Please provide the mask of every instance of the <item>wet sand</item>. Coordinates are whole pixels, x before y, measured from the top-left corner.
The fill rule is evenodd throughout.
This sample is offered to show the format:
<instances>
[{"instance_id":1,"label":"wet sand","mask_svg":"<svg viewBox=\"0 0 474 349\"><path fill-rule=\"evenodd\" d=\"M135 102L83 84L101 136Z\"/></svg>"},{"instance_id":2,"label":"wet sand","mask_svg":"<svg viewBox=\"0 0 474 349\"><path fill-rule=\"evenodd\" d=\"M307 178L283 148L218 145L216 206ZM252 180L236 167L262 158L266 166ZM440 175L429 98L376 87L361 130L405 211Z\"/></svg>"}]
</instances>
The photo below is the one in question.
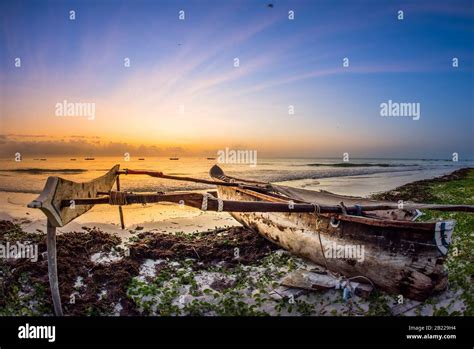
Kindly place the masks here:
<instances>
[{"instance_id":1,"label":"wet sand","mask_svg":"<svg viewBox=\"0 0 474 349\"><path fill-rule=\"evenodd\" d=\"M204 212L193 208L183 207L173 204L153 204L151 205L133 205L124 207L125 229L121 230L118 209L117 207L106 205L96 205L90 211L74 220L65 227L56 229L60 233L71 231L80 231L84 227L91 228L96 227L105 232L117 235L123 238L128 238L138 230L153 231L158 231L167 233L178 232L190 233L210 230L219 227L241 226L228 213ZM27 204L37 197L37 194L0 192L0 220L9 220L20 225L25 232L46 231L46 220L44 215L40 210L27 208Z\"/></svg>"}]
</instances>

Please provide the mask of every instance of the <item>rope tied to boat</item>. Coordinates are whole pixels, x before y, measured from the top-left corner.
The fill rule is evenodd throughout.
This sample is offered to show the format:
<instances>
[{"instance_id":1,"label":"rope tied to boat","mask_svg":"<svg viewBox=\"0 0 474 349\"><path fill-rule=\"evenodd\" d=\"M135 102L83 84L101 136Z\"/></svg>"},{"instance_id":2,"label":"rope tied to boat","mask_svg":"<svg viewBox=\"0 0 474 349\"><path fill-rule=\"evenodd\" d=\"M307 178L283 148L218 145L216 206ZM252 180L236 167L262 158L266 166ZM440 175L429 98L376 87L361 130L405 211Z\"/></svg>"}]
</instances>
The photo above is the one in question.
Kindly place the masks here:
<instances>
[{"instance_id":1,"label":"rope tied to boat","mask_svg":"<svg viewBox=\"0 0 474 349\"><path fill-rule=\"evenodd\" d=\"M208 209L208 200L214 198L213 196L207 193L205 193L204 195L203 193L203 198L201 208L202 211L207 211ZM217 212L222 212L223 210L223 200L219 198L217 198L218 207L217 208Z\"/></svg>"},{"instance_id":2,"label":"rope tied to boat","mask_svg":"<svg viewBox=\"0 0 474 349\"><path fill-rule=\"evenodd\" d=\"M203 196L201 208L202 211L207 211L208 207L208 199L210 198L210 194L205 193L204 195L203 193Z\"/></svg>"},{"instance_id":3,"label":"rope tied to boat","mask_svg":"<svg viewBox=\"0 0 474 349\"><path fill-rule=\"evenodd\" d=\"M312 203L315 209L314 208L314 212L316 215L316 229L318 236L319 241L322 255L324 259L326 270L329 271L328 264L325 254L322 242L320 231L320 225L321 215L320 217L321 212L320 205L317 203Z\"/></svg>"},{"instance_id":4,"label":"rope tied to boat","mask_svg":"<svg viewBox=\"0 0 474 349\"><path fill-rule=\"evenodd\" d=\"M220 212L224 211L223 210L223 200L219 198L217 198L218 203L218 207L217 211Z\"/></svg>"},{"instance_id":5,"label":"rope tied to boat","mask_svg":"<svg viewBox=\"0 0 474 349\"><path fill-rule=\"evenodd\" d=\"M320 211L320 206L316 203L312 203L315 209L313 213L316 213L316 229L318 234L318 238L320 243L321 252L325 262L326 272L330 274L334 277L337 277L334 273L329 270L327 261L323 246L319 226L320 228L320 218L321 220ZM372 286L375 290L375 285L372 280L365 276L361 275L357 275L346 279L346 284L343 290L343 297L345 301L349 300L352 296L353 290L350 281L356 279L361 278L367 280ZM343 214L347 214L346 207L342 201L339 206L341 207ZM361 205L354 205L357 207L358 213L360 209L359 215L361 215Z\"/></svg>"},{"instance_id":6,"label":"rope tied to boat","mask_svg":"<svg viewBox=\"0 0 474 349\"><path fill-rule=\"evenodd\" d=\"M126 192L118 191L110 191L109 200L109 204L114 205L118 205L120 206L127 205L127 200L126 196L127 194Z\"/></svg>"},{"instance_id":7,"label":"rope tied to boat","mask_svg":"<svg viewBox=\"0 0 474 349\"><path fill-rule=\"evenodd\" d=\"M319 216L321 212L320 205L316 203L312 203L313 207L314 205L314 209L313 213L316 213L318 217L319 217Z\"/></svg>"}]
</instances>

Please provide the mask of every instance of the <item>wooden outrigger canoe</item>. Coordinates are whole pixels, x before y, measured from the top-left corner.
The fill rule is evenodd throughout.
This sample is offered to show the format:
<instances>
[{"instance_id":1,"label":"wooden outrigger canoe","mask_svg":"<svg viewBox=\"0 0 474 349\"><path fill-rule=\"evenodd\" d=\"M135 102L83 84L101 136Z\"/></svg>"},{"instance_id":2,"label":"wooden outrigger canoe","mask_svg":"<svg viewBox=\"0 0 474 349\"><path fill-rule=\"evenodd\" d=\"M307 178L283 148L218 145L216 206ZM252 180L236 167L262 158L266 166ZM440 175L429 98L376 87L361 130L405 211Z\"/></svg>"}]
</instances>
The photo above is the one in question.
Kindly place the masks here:
<instances>
[{"instance_id":1,"label":"wooden outrigger canoe","mask_svg":"<svg viewBox=\"0 0 474 349\"><path fill-rule=\"evenodd\" d=\"M398 204L337 195L325 192L318 192L229 177L216 165L210 170L211 180L174 176L155 171L133 170L120 170L118 164L104 175L89 182L77 183L58 177L49 177L42 193L27 206L41 209L47 217L48 268L51 291L56 315L62 315L57 271L56 228L64 226L99 203L119 206L121 224L124 229L122 205L168 202L182 204L206 211L230 212L232 216L245 226L256 231L271 241L292 252L327 267L331 271L352 278L361 276L386 291L422 301L434 292L445 288L447 284L447 275L443 267L454 227L455 221L429 222L413 222L419 214L418 209L429 209L474 212L474 205L404 204L403 209ZM218 186L217 197L209 193L133 193L120 191L120 175L146 175L159 178L196 182ZM355 258L339 258L339 251L331 256L325 252L332 248L340 249L341 245L345 252L359 248L363 253Z\"/></svg>"},{"instance_id":2,"label":"wooden outrigger canoe","mask_svg":"<svg viewBox=\"0 0 474 349\"><path fill-rule=\"evenodd\" d=\"M231 212L232 216L243 225L256 231L269 240L290 251L347 277L363 276L371 280L377 287L391 293L418 300L424 300L434 292L444 289L447 285L447 274L443 266L455 224L454 220L431 222L414 222L419 215L419 211L415 209L391 209L389 210L362 211L358 214L297 213L285 212ZM218 196L225 200L282 202L311 203L322 205L365 205L384 206L384 202L288 187L272 185L267 193L236 187L218 186ZM237 182L251 184L256 182L228 177L217 165L210 170L211 177L226 183ZM356 251L363 252L363 256L356 255Z\"/></svg>"}]
</instances>

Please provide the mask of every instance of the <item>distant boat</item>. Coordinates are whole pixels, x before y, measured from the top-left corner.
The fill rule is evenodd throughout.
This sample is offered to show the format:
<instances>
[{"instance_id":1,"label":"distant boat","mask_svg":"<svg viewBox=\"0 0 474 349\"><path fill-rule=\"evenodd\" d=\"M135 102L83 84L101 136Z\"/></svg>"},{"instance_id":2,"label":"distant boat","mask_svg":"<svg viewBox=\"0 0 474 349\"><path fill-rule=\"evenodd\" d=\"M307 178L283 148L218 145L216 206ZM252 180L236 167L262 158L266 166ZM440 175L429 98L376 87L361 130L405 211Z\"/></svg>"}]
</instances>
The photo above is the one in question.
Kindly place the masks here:
<instances>
[{"instance_id":1,"label":"distant boat","mask_svg":"<svg viewBox=\"0 0 474 349\"><path fill-rule=\"evenodd\" d=\"M87 157L83 160L86 160L91 161L96 159L91 157Z\"/></svg>"},{"instance_id":2,"label":"distant boat","mask_svg":"<svg viewBox=\"0 0 474 349\"><path fill-rule=\"evenodd\" d=\"M170 157L169 160L179 160L179 157Z\"/></svg>"},{"instance_id":3,"label":"distant boat","mask_svg":"<svg viewBox=\"0 0 474 349\"><path fill-rule=\"evenodd\" d=\"M45 158L41 158L38 160L43 161L47 161L47 159Z\"/></svg>"},{"instance_id":4,"label":"distant boat","mask_svg":"<svg viewBox=\"0 0 474 349\"><path fill-rule=\"evenodd\" d=\"M146 158L140 158L137 160L142 161L146 160L144 159Z\"/></svg>"},{"instance_id":5,"label":"distant boat","mask_svg":"<svg viewBox=\"0 0 474 349\"><path fill-rule=\"evenodd\" d=\"M71 158L70 161L76 161L78 159L74 158Z\"/></svg>"},{"instance_id":6,"label":"distant boat","mask_svg":"<svg viewBox=\"0 0 474 349\"><path fill-rule=\"evenodd\" d=\"M217 158L213 157L207 157L207 160L214 160Z\"/></svg>"}]
</instances>

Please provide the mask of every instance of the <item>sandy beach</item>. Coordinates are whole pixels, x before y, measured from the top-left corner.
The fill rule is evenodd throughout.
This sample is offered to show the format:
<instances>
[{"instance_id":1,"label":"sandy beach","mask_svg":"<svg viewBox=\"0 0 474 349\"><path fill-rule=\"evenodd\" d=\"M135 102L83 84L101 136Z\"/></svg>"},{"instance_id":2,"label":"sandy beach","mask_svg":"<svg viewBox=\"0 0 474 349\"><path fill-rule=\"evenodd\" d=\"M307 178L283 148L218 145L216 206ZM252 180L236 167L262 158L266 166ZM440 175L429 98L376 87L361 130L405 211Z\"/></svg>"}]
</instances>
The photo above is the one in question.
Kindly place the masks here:
<instances>
[{"instance_id":1,"label":"sandy beach","mask_svg":"<svg viewBox=\"0 0 474 349\"><path fill-rule=\"evenodd\" d=\"M228 227L240 225L229 215L225 213L209 212L205 213L188 207L169 204L155 204L146 206L140 205L125 207L125 217L126 229L121 230L118 209L114 207L104 205L94 207L86 216L81 216L63 228L59 228L57 232L80 231L84 227L92 228L96 227L105 232L113 234L123 238L128 238L138 230L157 231L168 233L180 232L191 233L210 230L219 227ZM39 210L27 208L27 204L37 197L37 194L0 192L0 219L14 222L20 225L25 232L35 232L39 230L43 231L47 228L44 214Z\"/></svg>"},{"instance_id":2,"label":"sandy beach","mask_svg":"<svg viewBox=\"0 0 474 349\"><path fill-rule=\"evenodd\" d=\"M368 298L355 295L350 303L343 300L341 290L310 291L280 286L281 280L297 270L322 270L319 266L290 254L243 227L227 213L213 213L172 205L143 205L125 207L126 230L121 230L118 224L118 211L116 207L98 206L65 227L58 229L59 267L60 282L65 313L71 315L307 315L317 316L332 315L408 315L464 314L472 312L472 289L464 289L452 283L448 289L423 303L407 299L401 304L396 296L376 291ZM8 295L14 285L19 295L14 302L11 296L5 298L2 309L3 315L50 315L52 310L47 283L44 236L45 220L41 211L26 208L26 204L37 195L33 194L2 192L0 196L0 213L2 241L29 240L38 243L40 256L37 264L26 260L8 260L2 262L10 271L4 274L3 293ZM407 185L378 195L390 195L392 200L401 193L426 192L436 180L425 180ZM327 179L322 185L328 187L342 180Z\"/></svg>"}]
</instances>

